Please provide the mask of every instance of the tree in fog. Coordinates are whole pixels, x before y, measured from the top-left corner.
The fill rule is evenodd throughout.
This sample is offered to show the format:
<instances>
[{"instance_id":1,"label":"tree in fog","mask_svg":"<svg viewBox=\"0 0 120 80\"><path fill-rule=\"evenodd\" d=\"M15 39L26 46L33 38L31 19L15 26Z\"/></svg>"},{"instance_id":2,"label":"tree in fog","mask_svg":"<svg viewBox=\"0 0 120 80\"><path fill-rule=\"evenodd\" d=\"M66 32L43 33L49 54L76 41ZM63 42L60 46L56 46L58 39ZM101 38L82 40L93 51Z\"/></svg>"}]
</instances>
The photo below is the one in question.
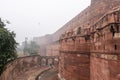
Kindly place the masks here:
<instances>
[{"instance_id":1,"label":"tree in fog","mask_svg":"<svg viewBox=\"0 0 120 80\"><path fill-rule=\"evenodd\" d=\"M38 53L39 47L36 43L35 41L31 41L29 44L28 49L28 53L31 55L37 55Z\"/></svg>"},{"instance_id":2,"label":"tree in fog","mask_svg":"<svg viewBox=\"0 0 120 80\"><path fill-rule=\"evenodd\" d=\"M28 50L29 52L28 45L28 38L26 37L24 42L23 43L23 51L24 55L28 55Z\"/></svg>"},{"instance_id":3,"label":"tree in fog","mask_svg":"<svg viewBox=\"0 0 120 80\"><path fill-rule=\"evenodd\" d=\"M37 42L33 41L28 42L26 38L25 41L23 43L23 49L24 55L37 55L38 54L39 46L35 43Z\"/></svg>"}]
</instances>

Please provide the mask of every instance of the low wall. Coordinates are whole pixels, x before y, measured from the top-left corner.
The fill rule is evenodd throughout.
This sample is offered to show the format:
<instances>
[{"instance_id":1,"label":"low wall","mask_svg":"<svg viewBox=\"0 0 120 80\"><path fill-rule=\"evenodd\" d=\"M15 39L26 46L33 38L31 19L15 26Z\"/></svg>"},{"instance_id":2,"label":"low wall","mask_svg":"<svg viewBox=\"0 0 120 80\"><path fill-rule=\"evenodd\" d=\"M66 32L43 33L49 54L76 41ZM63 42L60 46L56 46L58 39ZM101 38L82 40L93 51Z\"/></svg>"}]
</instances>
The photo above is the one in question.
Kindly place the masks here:
<instances>
[{"instance_id":1,"label":"low wall","mask_svg":"<svg viewBox=\"0 0 120 80\"><path fill-rule=\"evenodd\" d=\"M31 69L39 66L39 60L40 56L38 55L34 56L32 56L22 57L15 60L11 62L7 65L5 70L1 76L0 75L0 80L16 80L16 77Z\"/></svg>"}]
</instances>

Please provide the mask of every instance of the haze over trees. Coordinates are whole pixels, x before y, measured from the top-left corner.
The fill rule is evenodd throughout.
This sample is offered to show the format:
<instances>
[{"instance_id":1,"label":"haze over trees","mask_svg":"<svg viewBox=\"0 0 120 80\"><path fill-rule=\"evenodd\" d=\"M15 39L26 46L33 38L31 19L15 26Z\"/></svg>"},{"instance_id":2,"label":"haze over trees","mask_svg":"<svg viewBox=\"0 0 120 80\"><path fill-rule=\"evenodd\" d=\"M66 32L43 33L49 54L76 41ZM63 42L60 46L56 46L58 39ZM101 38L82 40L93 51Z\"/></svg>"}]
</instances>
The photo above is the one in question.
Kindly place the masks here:
<instances>
[{"instance_id":1,"label":"haze over trees","mask_svg":"<svg viewBox=\"0 0 120 80\"><path fill-rule=\"evenodd\" d=\"M10 23L8 21L4 22L6 21L3 22L0 17L0 75L2 73L5 68L5 65L9 62L15 59L16 57L17 59L16 48L17 44L15 40L15 34L16 33L12 32L6 28L5 29L6 23Z\"/></svg>"},{"instance_id":2,"label":"haze over trees","mask_svg":"<svg viewBox=\"0 0 120 80\"><path fill-rule=\"evenodd\" d=\"M39 51L39 47L40 48L38 44L34 41L28 41L26 37L25 42L24 40L22 47L23 45L23 51L24 55L37 55Z\"/></svg>"}]
</instances>

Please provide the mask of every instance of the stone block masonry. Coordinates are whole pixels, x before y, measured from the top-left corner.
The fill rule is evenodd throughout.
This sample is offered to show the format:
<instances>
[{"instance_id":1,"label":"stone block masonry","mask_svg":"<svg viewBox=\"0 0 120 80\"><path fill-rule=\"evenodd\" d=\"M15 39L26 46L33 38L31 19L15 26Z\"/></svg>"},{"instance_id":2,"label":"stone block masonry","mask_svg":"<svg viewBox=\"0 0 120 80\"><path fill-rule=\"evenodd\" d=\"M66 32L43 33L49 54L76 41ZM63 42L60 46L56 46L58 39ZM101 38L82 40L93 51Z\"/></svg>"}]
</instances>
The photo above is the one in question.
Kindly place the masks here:
<instances>
[{"instance_id":1,"label":"stone block masonry","mask_svg":"<svg viewBox=\"0 0 120 80\"><path fill-rule=\"evenodd\" d=\"M83 11L57 31L54 34L50 35L50 42L47 41L49 38L42 37L42 40L46 40L44 47L42 48L43 53L49 56L59 55L59 76L61 80L120 80L120 0L91 0L91 5L89 6ZM12 67L11 67L7 70L12 69Z\"/></svg>"},{"instance_id":2,"label":"stone block masonry","mask_svg":"<svg viewBox=\"0 0 120 80\"><path fill-rule=\"evenodd\" d=\"M49 65L52 63L54 67L57 67L58 65L58 56L45 56L36 55L32 56L29 56L17 58L17 59L11 62L7 65L6 64L6 69L4 71L2 75L0 75L0 80L35 80L35 79L37 76L39 74L43 71L47 69L49 69ZM43 61L44 59L45 61L45 62Z\"/></svg>"},{"instance_id":3,"label":"stone block masonry","mask_svg":"<svg viewBox=\"0 0 120 80\"><path fill-rule=\"evenodd\" d=\"M71 21L73 21L73 22L68 23L68 25L70 24L74 24L73 28L69 29L63 34L61 35L60 40L60 54L59 71L59 75L62 79L67 80L120 80L120 9L119 4L120 6L120 0L92 0L91 6L88 7L85 11L87 15L85 15L84 10L80 15L88 16L86 17L88 18L82 18L79 20L74 21L76 18L80 16L79 15ZM75 27L79 21L79 23L81 23L79 26ZM90 24L82 26L85 24L86 24L88 23ZM86 12L89 11L89 13ZM83 24L82 24L82 20L83 22Z\"/></svg>"}]
</instances>

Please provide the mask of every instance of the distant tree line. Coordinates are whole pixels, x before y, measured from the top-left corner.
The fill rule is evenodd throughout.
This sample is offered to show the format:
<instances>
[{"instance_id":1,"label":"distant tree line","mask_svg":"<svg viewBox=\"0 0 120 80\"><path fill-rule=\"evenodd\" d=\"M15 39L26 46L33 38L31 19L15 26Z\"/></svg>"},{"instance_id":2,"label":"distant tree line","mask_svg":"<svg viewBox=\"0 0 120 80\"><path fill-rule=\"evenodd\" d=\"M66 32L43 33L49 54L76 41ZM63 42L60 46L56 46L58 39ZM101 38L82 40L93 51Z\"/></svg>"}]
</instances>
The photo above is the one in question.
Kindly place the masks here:
<instances>
[{"instance_id":1,"label":"distant tree line","mask_svg":"<svg viewBox=\"0 0 120 80\"><path fill-rule=\"evenodd\" d=\"M39 47L40 48L38 44L34 41L29 41L28 43L27 39L28 38L26 38L23 44L23 51L25 55L37 55L39 51Z\"/></svg>"}]
</instances>

